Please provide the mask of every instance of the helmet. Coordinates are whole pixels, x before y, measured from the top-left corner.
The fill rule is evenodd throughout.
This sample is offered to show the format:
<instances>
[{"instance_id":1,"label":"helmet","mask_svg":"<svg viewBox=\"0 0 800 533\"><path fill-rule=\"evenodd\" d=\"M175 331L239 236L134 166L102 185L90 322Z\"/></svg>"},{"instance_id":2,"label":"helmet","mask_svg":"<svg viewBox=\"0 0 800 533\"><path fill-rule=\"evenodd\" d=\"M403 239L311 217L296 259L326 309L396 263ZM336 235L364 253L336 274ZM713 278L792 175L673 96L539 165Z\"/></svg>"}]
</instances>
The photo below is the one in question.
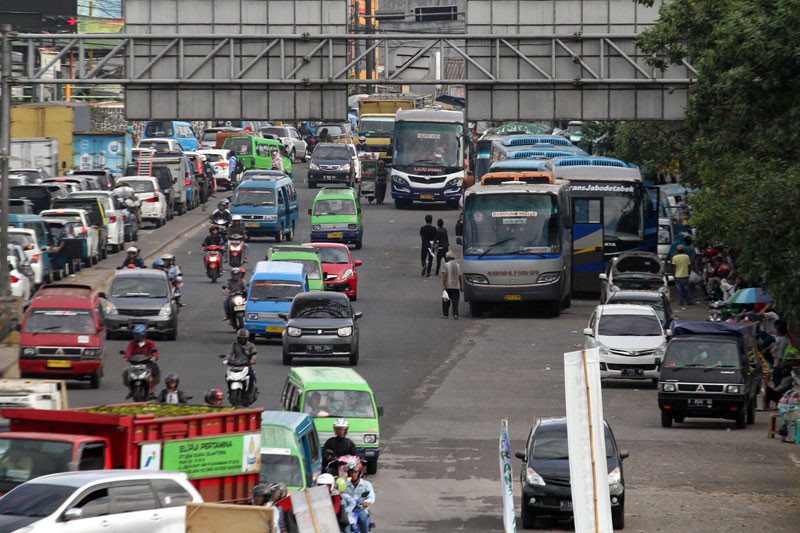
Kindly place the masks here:
<instances>
[{"instance_id":1,"label":"helmet","mask_svg":"<svg viewBox=\"0 0 800 533\"><path fill-rule=\"evenodd\" d=\"M164 253L161 257L162 260L165 261L169 261L174 263L175 259L175 257L173 254L169 253Z\"/></svg>"},{"instance_id":2,"label":"helmet","mask_svg":"<svg viewBox=\"0 0 800 533\"><path fill-rule=\"evenodd\" d=\"M352 459L347 465L347 471L349 472L353 470L357 471L360 475L361 474L363 470L362 464L360 459Z\"/></svg>"},{"instance_id":3,"label":"helmet","mask_svg":"<svg viewBox=\"0 0 800 533\"><path fill-rule=\"evenodd\" d=\"M335 487L336 485L336 489L339 493L343 493L345 492L347 487L347 483L345 479L339 476L336 480Z\"/></svg>"},{"instance_id":4,"label":"helmet","mask_svg":"<svg viewBox=\"0 0 800 533\"><path fill-rule=\"evenodd\" d=\"M242 328L237 331L237 340L241 341L242 340L246 341L249 340L249 333L246 329Z\"/></svg>"},{"instance_id":5,"label":"helmet","mask_svg":"<svg viewBox=\"0 0 800 533\"><path fill-rule=\"evenodd\" d=\"M131 253L138 254L139 251L137 247L133 246L131 246L127 248L126 253Z\"/></svg>"},{"instance_id":6,"label":"helmet","mask_svg":"<svg viewBox=\"0 0 800 533\"><path fill-rule=\"evenodd\" d=\"M364 136L360 136L359 139L362 143L365 142L366 142L366 137Z\"/></svg>"},{"instance_id":7,"label":"helmet","mask_svg":"<svg viewBox=\"0 0 800 533\"><path fill-rule=\"evenodd\" d=\"M242 216L237 214L233 214L235 215L232 215L232 222L241 221L243 220Z\"/></svg>"},{"instance_id":8,"label":"helmet","mask_svg":"<svg viewBox=\"0 0 800 533\"><path fill-rule=\"evenodd\" d=\"M162 267L162 269L165 265L164 261L161 259L156 259L153 264L153 268L157 268Z\"/></svg>"},{"instance_id":9,"label":"helmet","mask_svg":"<svg viewBox=\"0 0 800 533\"><path fill-rule=\"evenodd\" d=\"M317 485L329 485L333 486L335 481L333 475L332 475L328 473L322 473L317 479Z\"/></svg>"},{"instance_id":10,"label":"helmet","mask_svg":"<svg viewBox=\"0 0 800 533\"><path fill-rule=\"evenodd\" d=\"M731 266L728 264L722 264L718 269L718 274L719 276L724 278L728 276L731 272Z\"/></svg>"},{"instance_id":11,"label":"helmet","mask_svg":"<svg viewBox=\"0 0 800 533\"><path fill-rule=\"evenodd\" d=\"M204 399L206 403L211 404L215 401L223 401L224 397L223 393L218 389L207 389L204 394Z\"/></svg>"},{"instance_id":12,"label":"helmet","mask_svg":"<svg viewBox=\"0 0 800 533\"><path fill-rule=\"evenodd\" d=\"M170 382L179 383L179 378L178 374L174 372L169 372L171 373L168 373L165 379L165 383L169 385Z\"/></svg>"},{"instance_id":13,"label":"helmet","mask_svg":"<svg viewBox=\"0 0 800 533\"><path fill-rule=\"evenodd\" d=\"M244 269L240 267L235 267L231 269L231 275L236 274L243 275L244 273Z\"/></svg>"},{"instance_id":14,"label":"helmet","mask_svg":"<svg viewBox=\"0 0 800 533\"><path fill-rule=\"evenodd\" d=\"M220 203L221 203L226 207L230 205L230 200L226 198L225 198L220 201Z\"/></svg>"},{"instance_id":15,"label":"helmet","mask_svg":"<svg viewBox=\"0 0 800 533\"><path fill-rule=\"evenodd\" d=\"M145 337L146 336L147 328L144 324L138 324L133 327L133 328L132 332L135 338L136 338L140 339Z\"/></svg>"},{"instance_id":16,"label":"helmet","mask_svg":"<svg viewBox=\"0 0 800 533\"><path fill-rule=\"evenodd\" d=\"M349 427L349 422L345 419L343 418L339 418L334 422L333 427L335 429L348 429Z\"/></svg>"},{"instance_id":17,"label":"helmet","mask_svg":"<svg viewBox=\"0 0 800 533\"><path fill-rule=\"evenodd\" d=\"M222 200L218 202L217 207L219 209L224 209L226 205L224 200Z\"/></svg>"},{"instance_id":18,"label":"helmet","mask_svg":"<svg viewBox=\"0 0 800 533\"><path fill-rule=\"evenodd\" d=\"M275 482L269 485L268 489L269 495L269 499L274 502L276 502L286 497L287 491L286 487L284 483Z\"/></svg>"},{"instance_id":19,"label":"helmet","mask_svg":"<svg viewBox=\"0 0 800 533\"><path fill-rule=\"evenodd\" d=\"M269 485L263 484L256 485L251 491L251 501L253 505L259 506L264 505L268 501L269 495Z\"/></svg>"}]
</instances>

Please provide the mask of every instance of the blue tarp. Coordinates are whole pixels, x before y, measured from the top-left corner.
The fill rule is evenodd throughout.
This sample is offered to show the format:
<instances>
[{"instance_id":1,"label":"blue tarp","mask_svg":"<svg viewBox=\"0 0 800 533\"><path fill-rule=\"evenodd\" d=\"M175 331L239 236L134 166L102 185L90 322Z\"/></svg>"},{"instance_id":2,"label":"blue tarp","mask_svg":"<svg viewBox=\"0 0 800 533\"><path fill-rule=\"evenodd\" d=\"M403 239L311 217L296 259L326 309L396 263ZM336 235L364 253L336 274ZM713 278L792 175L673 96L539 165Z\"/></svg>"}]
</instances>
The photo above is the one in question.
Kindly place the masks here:
<instances>
[{"instance_id":1,"label":"blue tarp","mask_svg":"<svg viewBox=\"0 0 800 533\"><path fill-rule=\"evenodd\" d=\"M707 335L721 335L743 337L755 337L755 326L751 323L715 322L693 321L673 320L671 329L673 337L684 336Z\"/></svg>"}]
</instances>

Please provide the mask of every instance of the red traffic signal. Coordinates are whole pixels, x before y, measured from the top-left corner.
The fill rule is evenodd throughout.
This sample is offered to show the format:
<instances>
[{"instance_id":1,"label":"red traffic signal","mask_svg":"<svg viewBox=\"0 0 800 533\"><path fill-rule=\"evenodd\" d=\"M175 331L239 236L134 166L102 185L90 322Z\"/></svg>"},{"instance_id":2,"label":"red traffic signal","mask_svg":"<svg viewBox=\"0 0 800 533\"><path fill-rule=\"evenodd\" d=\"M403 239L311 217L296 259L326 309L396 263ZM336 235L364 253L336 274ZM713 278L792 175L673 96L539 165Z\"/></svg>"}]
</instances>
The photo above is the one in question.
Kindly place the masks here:
<instances>
[{"instance_id":1,"label":"red traffic signal","mask_svg":"<svg viewBox=\"0 0 800 533\"><path fill-rule=\"evenodd\" d=\"M70 18L65 21L71 26L75 26L76 25L78 21L73 17Z\"/></svg>"}]
</instances>

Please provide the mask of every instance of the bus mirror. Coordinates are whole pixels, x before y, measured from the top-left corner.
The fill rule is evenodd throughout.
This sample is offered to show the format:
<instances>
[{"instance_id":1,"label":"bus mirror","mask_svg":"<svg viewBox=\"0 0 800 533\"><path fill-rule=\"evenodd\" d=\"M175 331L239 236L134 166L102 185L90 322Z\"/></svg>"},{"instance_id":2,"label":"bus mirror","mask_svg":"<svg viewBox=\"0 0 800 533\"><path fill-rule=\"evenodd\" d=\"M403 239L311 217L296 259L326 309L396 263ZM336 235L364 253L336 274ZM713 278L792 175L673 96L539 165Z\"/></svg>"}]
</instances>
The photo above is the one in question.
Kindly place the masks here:
<instances>
[{"instance_id":1,"label":"bus mirror","mask_svg":"<svg viewBox=\"0 0 800 533\"><path fill-rule=\"evenodd\" d=\"M607 275L604 273L602 273L598 275L598 278L602 281L607 281Z\"/></svg>"}]
</instances>

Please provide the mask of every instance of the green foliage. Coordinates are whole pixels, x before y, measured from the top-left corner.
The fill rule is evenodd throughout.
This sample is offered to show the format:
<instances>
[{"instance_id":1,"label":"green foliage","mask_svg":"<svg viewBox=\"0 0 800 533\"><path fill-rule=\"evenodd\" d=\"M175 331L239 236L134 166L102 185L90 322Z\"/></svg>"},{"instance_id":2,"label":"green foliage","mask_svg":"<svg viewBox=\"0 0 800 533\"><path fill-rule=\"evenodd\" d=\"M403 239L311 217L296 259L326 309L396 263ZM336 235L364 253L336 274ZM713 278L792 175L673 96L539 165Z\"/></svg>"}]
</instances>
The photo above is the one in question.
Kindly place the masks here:
<instances>
[{"instance_id":1,"label":"green foliage","mask_svg":"<svg viewBox=\"0 0 800 533\"><path fill-rule=\"evenodd\" d=\"M800 311L800 219L797 213L800 202L800 94L800 0L677 0L661 7L659 23L640 36L640 48L653 55L652 65L662 68L688 60L698 72L687 114L687 127L694 137L685 152L685 161L697 174L691 182L701 190L691 201L694 210L693 221L703 236L729 245L737 259L737 268L746 280L762 284L780 303L783 309L797 315ZM652 0L637 0L642 4L651 4Z\"/></svg>"}]
</instances>

